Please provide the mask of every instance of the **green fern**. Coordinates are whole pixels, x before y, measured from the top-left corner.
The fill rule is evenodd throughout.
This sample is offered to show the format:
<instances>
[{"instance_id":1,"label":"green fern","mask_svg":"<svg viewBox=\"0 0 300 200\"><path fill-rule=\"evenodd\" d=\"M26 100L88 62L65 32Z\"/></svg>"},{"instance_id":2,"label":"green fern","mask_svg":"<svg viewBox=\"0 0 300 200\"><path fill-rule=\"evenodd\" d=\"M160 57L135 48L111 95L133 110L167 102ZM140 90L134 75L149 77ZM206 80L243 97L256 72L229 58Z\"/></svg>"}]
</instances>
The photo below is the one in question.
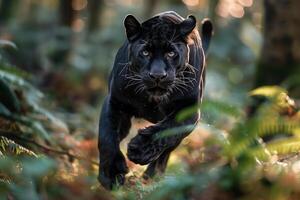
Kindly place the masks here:
<instances>
[{"instance_id":1,"label":"green fern","mask_svg":"<svg viewBox=\"0 0 300 200\"><path fill-rule=\"evenodd\" d=\"M255 118L250 120L244 124L241 125L231 132L229 139L230 143L228 147L228 152L233 155L237 155L243 151L246 151L251 145L255 143L258 138L272 135L281 134L287 134L292 135L296 133L295 130L299 128L300 126L299 122L290 121L284 118L273 119L261 117L259 118Z\"/></svg>"},{"instance_id":2,"label":"green fern","mask_svg":"<svg viewBox=\"0 0 300 200\"><path fill-rule=\"evenodd\" d=\"M250 148L258 146L257 140L262 137L280 134L290 135L294 135L299 134L299 130L300 126L300 118L295 115L297 117L292 118L288 116L282 116L282 110L292 107L294 109L295 105L293 100L289 98L286 92L283 88L276 86L266 86L253 90L249 95L255 96L259 95L271 100L266 102L259 107L256 115L248 120L240 122L230 133L229 140L229 144L225 145L225 154L229 155L234 157L239 155L244 152L247 152ZM280 147L280 143L278 145L272 148ZM279 151L283 153L285 151ZM286 153L290 153L287 150Z\"/></svg>"},{"instance_id":3,"label":"green fern","mask_svg":"<svg viewBox=\"0 0 300 200\"><path fill-rule=\"evenodd\" d=\"M298 152L300 149L300 138L290 138L282 140L272 142L266 145L266 147L271 153L273 152L277 154L286 154Z\"/></svg>"},{"instance_id":4,"label":"green fern","mask_svg":"<svg viewBox=\"0 0 300 200\"><path fill-rule=\"evenodd\" d=\"M253 90L249 92L249 95L252 96L263 96L269 98L274 98L281 94L282 93L287 93L287 91L283 88L279 86L262 86L264 87L260 87Z\"/></svg>"},{"instance_id":5,"label":"green fern","mask_svg":"<svg viewBox=\"0 0 300 200\"><path fill-rule=\"evenodd\" d=\"M261 160L266 160L268 159L270 155L277 155L281 156L299 152L300 150L300 138L285 138L287 139L282 139L271 142L262 146L261 146L251 149L248 150L248 154Z\"/></svg>"},{"instance_id":6,"label":"green fern","mask_svg":"<svg viewBox=\"0 0 300 200\"><path fill-rule=\"evenodd\" d=\"M27 72L23 70L11 65L8 63L0 63L0 69L3 73L3 71L8 73L11 74L12 74L18 77L23 77L21 78L27 79L32 77L32 75L31 75Z\"/></svg>"},{"instance_id":7,"label":"green fern","mask_svg":"<svg viewBox=\"0 0 300 200\"><path fill-rule=\"evenodd\" d=\"M3 97L0 101L0 116L10 120L15 121L28 128L31 133L39 135L50 142L51 138L43 124L43 122L48 123L64 124L50 113L50 112L40 106L40 102L43 96L43 94L29 83L22 78L18 76L2 70L0 68L0 87L1 85L5 86L6 90L11 92L3 93L3 89L2 91L3 95L7 98L13 99L3 102ZM20 109L20 104L28 110L22 114L11 112L11 107ZM16 97L12 92L11 87L13 87L17 90L22 92L22 93L25 98L21 100ZM43 120L39 117L37 117L41 115L43 116ZM16 106L6 106L11 104Z\"/></svg>"},{"instance_id":8,"label":"green fern","mask_svg":"<svg viewBox=\"0 0 300 200\"><path fill-rule=\"evenodd\" d=\"M16 143L12 140L2 136L0 136L0 151L2 156L7 154L18 155L24 155L36 157L38 156L32 151L26 148L21 145Z\"/></svg>"},{"instance_id":9,"label":"green fern","mask_svg":"<svg viewBox=\"0 0 300 200\"><path fill-rule=\"evenodd\" d=\"M12 49L17 49L17 48L16 44L10 41L6 40L0 40L0 48L7 47L14 48Z\"/></svg>"},{"instance_id":10,"label":"green fern","mask_svg":"<svg viewBox=\"0 0 300 200\"><path fill-rule=\"evenodd\" d=\"M202 103L202 104L195 105L185 109L178 113L179 114L175 117L178 121L182 121L193 115L195 113L201 108L201 110L210 111L208 112L214 111L218 111L216 112L221 113L232 116L237 118L242 116L243 113L240 110L237 106L232 105L232 104L220 101L212 100L204 100Z\"/></svg>"}]
</instances>

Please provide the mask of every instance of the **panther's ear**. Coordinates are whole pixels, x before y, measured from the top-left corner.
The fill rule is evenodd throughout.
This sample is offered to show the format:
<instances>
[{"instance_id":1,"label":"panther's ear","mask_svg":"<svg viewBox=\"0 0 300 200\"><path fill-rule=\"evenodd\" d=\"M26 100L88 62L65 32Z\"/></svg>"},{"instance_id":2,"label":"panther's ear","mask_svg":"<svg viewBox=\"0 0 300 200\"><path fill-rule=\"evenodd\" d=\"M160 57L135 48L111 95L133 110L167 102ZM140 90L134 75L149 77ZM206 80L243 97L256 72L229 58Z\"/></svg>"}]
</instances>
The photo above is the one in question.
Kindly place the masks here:
<instances>
[{"instance_id":1,"label":"panther's ear","mask_svg":"<svg viewBox=\"0 0 300 200\"><path fill-rule=\"evenodd\" d=\"M141 25L138 21L134 16L129 14L125 17L124 22L123 21L126 30L126 34L129 41L133 41L134 40L140 35L141 31Z\"/></svg>"},{"instance_id":2,"label":"panther's ear","mask_svg":"<svg viewBox=\"0 0 300 200\"><path fill-rule=\"evenodd\" d=\"M181 35L186 36L193 31L193 30L196 26L196 19L193 15L189 15L188 18L181 22L179 26L180 26L180 31Z\"/></svg>"}]
</instances>

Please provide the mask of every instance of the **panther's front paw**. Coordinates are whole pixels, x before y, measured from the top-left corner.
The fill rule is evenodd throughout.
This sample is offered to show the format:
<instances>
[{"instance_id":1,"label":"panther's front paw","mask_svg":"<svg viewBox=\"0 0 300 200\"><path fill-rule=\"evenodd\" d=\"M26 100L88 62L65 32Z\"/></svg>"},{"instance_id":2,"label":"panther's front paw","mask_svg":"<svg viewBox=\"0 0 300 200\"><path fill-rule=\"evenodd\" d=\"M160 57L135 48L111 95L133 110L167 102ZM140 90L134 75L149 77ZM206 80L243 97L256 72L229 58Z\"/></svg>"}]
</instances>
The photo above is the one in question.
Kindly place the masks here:
<instances>
[{"instance_id":1,"label":"panther's front paw","mask_svg":"<svg viewBox=\"0 0 300 200\"><path fill-rule=\"evenodd\" d=\"M99 174L98 179L102 186L107 189L110 190L117 184L122 185L125 183L125 176L128 172L128 168L124 157L120 152L120 154L110 161L106 161L100 162Z\"/></svg>"},{"instance_id":2,"label":"panther's front paw","mask_svg":"<svg viewBox=\"0 0 300 200\"><path fill-rule=\"evenodd\" d=\"M156 137L156 133L154 133L152 127L147 127L149 128L139 130L137 136L136 136L129 142L128 146L127 155L129 159L135 163L143 165L149 164L151 162L155 160L159 157L166 147L166 145L165 138L161 138L157 139Z\"/></svg>"}]
</instances>

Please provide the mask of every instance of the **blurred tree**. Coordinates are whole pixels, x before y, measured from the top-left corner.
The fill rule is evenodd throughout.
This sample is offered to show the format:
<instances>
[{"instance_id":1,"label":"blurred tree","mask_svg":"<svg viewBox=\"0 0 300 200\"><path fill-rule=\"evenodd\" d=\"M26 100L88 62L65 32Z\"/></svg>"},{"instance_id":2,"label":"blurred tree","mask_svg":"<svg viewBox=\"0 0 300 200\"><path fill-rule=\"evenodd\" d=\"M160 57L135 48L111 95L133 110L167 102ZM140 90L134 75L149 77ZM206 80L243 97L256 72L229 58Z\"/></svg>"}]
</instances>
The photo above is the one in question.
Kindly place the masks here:
<instances>
[{"instance_id":1,"label":"blurred tree","mask_svg":"<svg viewBox=\"0 0 300 200\"><path fill-rule=\"evenodd\" d=\"M209 13L209 17L213 23L215 23L216 17L216 8L219 2L219 0L210 0L208 4L209 11L208 15Z\"/></svg>"},{"instance_id":2,"label":"blurred tree","mask_svg":"<svg viewBox=\"0 0 300 200\"><path fill-rule=\"evenodd\" d=\"M72 26L77 14L77 11L73 9L73 2L75 0L60 0L59 8L60 18L60 22L62 26L66 27L70 28L69 29L68 33L61 36L61 41L65 44L65 48L61 49L61 50L56 52L53 56L55 59L57 63L62 63L66 64L68 61L68 56L70 51L72 47L72 39L73 35ZM62 65L65 67L68 65Z\"/></svg>"},{"instance_id":3,"label":"blurred tree","mask_svg":"<svg viewBox=\"0 0 300 200\"><path fill-rule=\"evenodd\" d=\"M159 2L158 0L147 0L145 1L145 5L144 10L145 8L144 15L145 19L150 18L154 13L156 7Z\"/></svg>"},{"instance_id":4,"label":"blurred tree","mask_svg":"<svg viewBox=\"0 0 300 200\"><path fill-rule=\"evenodd\" d=\"M74 0L60 0L60 13L61 21L62 25L69 27L73 26L72 25L72 23L75 17L76 12L72 7L72 1Z\"/></svg>"},{"instance_id":5,"label":"blurred tree","mask_svg":"<svg viewBox=\"0 0 300 200\"><path fill-rule=\"evenodd\" d=\"M264 3L265 14L264 19L264 41L259 62L257 66L255 85L257 87L264 85L276 85L280 84L293 74L299 73L300 59L300 20L299 15L300 1L296 0L287 0L283 1L271 0L265 0Z\"/></svg>"},{"instance_id":6,"label":"blurred tree","mask_svg":"<svg viewBox=\"0 0 300 200\"><path fill-rule=\"evenodd\" d=\"M100 14L103 7L103 0L89 0L88 3L89 14L88 25L88 31L91 32L95 31L95 30L99 29L100 25Z\"/></svg>"},{"instance_id":7,"label":"blurred tree","mask_svg":"<svg viewBox=\"0 0 300 200\"><path fill-rule=\"evenodd\" d=\"M0 22L1 24L5 24L10 18L10 17L14 15L15 6L17 5L18 1L19 0L3 0L1 1L0 14Z\"/></svg>"}]
</instances>

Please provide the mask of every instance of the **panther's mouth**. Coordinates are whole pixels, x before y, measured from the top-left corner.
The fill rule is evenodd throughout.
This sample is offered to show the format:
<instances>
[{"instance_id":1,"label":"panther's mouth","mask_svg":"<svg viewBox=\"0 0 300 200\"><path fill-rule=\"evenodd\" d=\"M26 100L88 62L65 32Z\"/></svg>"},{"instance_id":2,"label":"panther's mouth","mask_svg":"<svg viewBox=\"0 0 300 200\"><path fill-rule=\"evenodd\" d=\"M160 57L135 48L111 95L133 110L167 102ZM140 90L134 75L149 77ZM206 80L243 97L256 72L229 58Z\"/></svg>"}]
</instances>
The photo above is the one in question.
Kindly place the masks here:
<instances>
[{"instance_id":1,"label":"panther's mouth","mask_svg":"<svg viewBox=\"0 0 300 200\"><path fill-rule=\"evenodd\" d=\"M150 95L157 96L161 96L167 93L168 90L165 88L163 88L158 86L156 87L155 87L147 89L147 90Z\"/></svg>"}]
</instances>

